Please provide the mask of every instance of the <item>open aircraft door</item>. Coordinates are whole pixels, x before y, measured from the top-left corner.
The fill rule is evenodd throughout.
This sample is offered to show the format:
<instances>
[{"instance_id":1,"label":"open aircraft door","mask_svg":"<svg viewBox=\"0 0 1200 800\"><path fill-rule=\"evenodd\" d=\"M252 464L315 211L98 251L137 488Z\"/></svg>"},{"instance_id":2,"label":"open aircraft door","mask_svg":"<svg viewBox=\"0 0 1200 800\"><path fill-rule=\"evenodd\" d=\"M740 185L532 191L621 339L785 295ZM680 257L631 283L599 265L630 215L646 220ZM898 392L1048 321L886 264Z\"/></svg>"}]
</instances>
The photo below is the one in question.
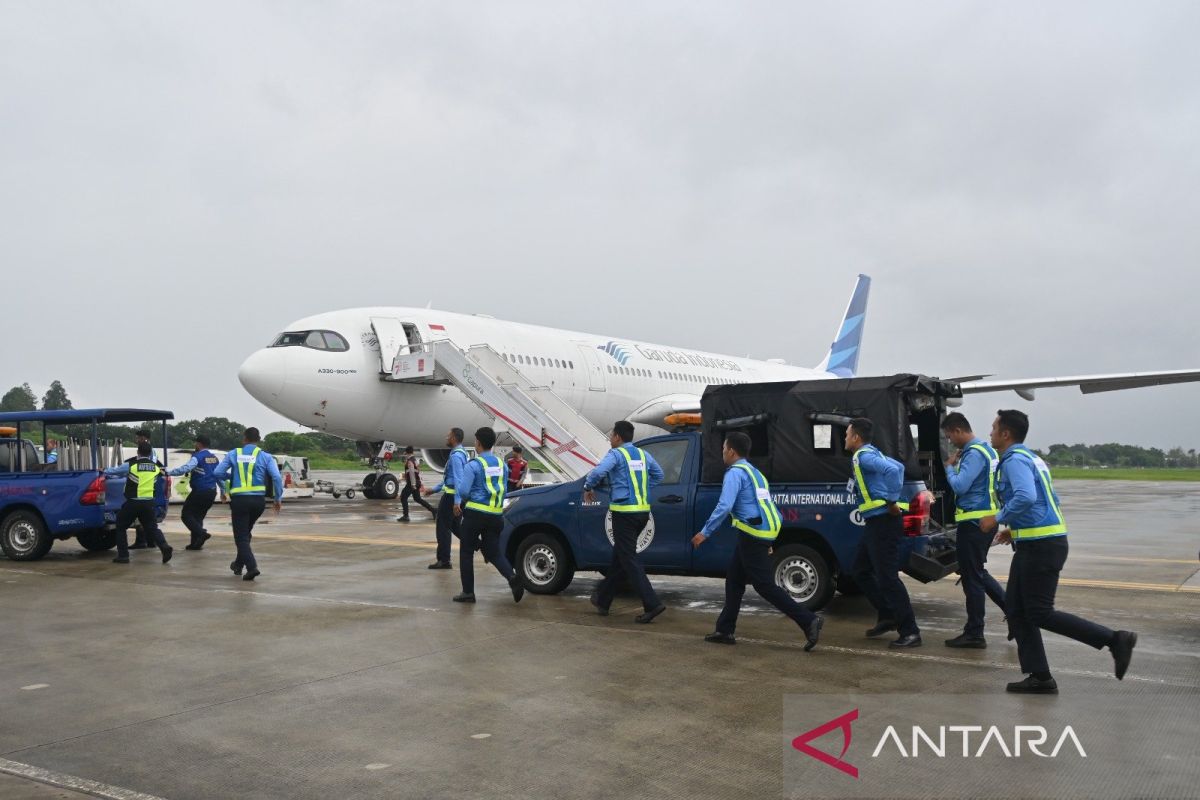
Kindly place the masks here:
<instances>
[{"instance_id":1,"label":"open aircraft door","mask_svg":"<svg viewBox=\"0 0 1200 800\"><path fill-rule=\"evenodd\" d=\"M588 383L590 391L606 391L604 367L600 362L598 351L594 348L581 344L577 346L580 352L582 364L588 373Z\"/></svg>"},{"instance_id":2,"label":"open aircraft door","mask_svg":"<svg viewBox=\"0 0 1200 800\"><path fill-rule=\"evenodd\" d=\"M391 375L394 360L409 344L403 323L397 318L371 317L370 321L380 347L380 373Z\"/></svg>"}]
</instances>

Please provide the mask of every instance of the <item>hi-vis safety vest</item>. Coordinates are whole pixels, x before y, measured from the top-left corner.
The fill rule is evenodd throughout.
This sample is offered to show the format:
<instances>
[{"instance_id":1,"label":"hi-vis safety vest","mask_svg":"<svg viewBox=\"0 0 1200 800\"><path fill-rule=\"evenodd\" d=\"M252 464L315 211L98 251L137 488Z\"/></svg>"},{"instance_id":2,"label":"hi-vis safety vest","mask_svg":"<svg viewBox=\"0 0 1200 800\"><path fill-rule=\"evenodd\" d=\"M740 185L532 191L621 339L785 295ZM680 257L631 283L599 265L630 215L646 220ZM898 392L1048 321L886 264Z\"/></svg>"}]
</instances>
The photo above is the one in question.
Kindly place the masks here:
<instances>
[{"instance_id":1,"label":"hi-vis safety vest","mask_svg":"<svg viewBox=\"0 0 1200 800\"><path fill-rule=\"evenodd\" d=\"M872 498L868 489L867 484L859 463L859 456L865 447L854 452L852 459L854 478L864 501L857 507L860 514L889 505L887 500L880 498ZM910 507L909 503L900 502L896 504L904 511L908 511ZM870 447L878 452L877 448L867 444L866 448Z\"/></svg>"},{"instance_id":2,"label":"hi-vis safety vest","mask_svg":"<svg viewBox=\"0 0 1200 800\"><path fill-rule=\"evenodd\" d=\"M749 475L755 489L756 499L762 515L757 526L745 521L739 520L735 516L732 520L733 527L756 538L772 541L776 539L781 528L781 515L771 498L768 483L764 476L756 468L744 463L735 464L733 468L742 469Z\"/></svg>"},{"instance_id":3,"label":"hi-vis safety vest","mask_svg":"<svg viewBox=\"0 0 1200 800\"><path fill-rule=\"evenodd\" d=\"M488 492L489 497L487 503L469 501L465 504L467 508L485 513L498 515L503 513L503 501L505 492L504 467L498 458L490 453L485 453L473 459L482 466L484 485Z\"/></svg>"},{"instance_id":4,"label":"hi-vis safety vest","mask_svg":"<svg viewBox=\"0 0 1200 800\"><path fill-rule=\"evenodd\" d=\"M1038 485L1039 493L1044 495L1048 511L1047 515L1042 521L1048 523L1031 528L1018 529L1012 527L1012 539L1017 540L1030 540L1066 534L1067 530L1064 517L1056 501L1049 469L1043 460L1021 445L1010 449L1014 456L1026 459L1034 466L1039 478Z\"/></svg>"},{"instance_id":5,"label":"hi-vis safety vest","mask_svg":"<svg viewBox=\"0 0 1200 800\"><path fill-rule=\"evenodd\" d=\"M254 447L250 453L246 453L244 446L236 451L237 481L230 487L229 495L251 492L261 492L265 493L266 489L265 485L253 485L253 473L258 454L262 451L258 446Z\"/></svg>"},{"instance_id":6,"label":"hi-vis safety vest","mask_svg":"<svg viewBox=\"0 0 1200 800\"><path fill-rule=\"evenodd\" d=\"M610 510L617 512L649 512L651 508L649 501L648 488L648 472L646 466L646 457L644 451L636 447L624 445L616 449L625 458L628 468L630 488L633 502L624 504L610 503Z\"/></svg>"},{"instance_id":7,"label":"hi-vis safety vest","mask_svg":"<svg viewBox=\"0 0 1200 800\"><path fill-rule=\"evenodd\" d=\"M156 463L150 459L140 458L129 464L129 471L126 484L125 495L126 499L149 500L154 499L156 480L162 471Z\"/></svg>"},{"instance_id":8,"label":"hi-vis safety vest","mask_svg":"<svg viewBox=\"0 0 1200 800\"><path fill-rule=\"evenodd\" d=\"M980 510L964 511L956 507L955 516L956 522L975 520L994 515L1000 511L996 491L996 481L999 465L999 459L994 450L980 443L970 445L968 449L977 451L984 456L988 465L988 486L989 508Z\"/></svg>"},{"instance_id":9,"label":"hi-vis safety vest","mask_svg":"<svg viewBox=\"0 0 1200 800\"><path fill-rule=\"evenodd\" d=\"M456 447L452 450L449 458L453 458L456 453L461 455L463 458L463 469L465 469L467 460L467 452L461 445ZM443 482L443 493L447 495L455 495L457 491L456 487L446 486Z\"/></svg>"}]
</instances>

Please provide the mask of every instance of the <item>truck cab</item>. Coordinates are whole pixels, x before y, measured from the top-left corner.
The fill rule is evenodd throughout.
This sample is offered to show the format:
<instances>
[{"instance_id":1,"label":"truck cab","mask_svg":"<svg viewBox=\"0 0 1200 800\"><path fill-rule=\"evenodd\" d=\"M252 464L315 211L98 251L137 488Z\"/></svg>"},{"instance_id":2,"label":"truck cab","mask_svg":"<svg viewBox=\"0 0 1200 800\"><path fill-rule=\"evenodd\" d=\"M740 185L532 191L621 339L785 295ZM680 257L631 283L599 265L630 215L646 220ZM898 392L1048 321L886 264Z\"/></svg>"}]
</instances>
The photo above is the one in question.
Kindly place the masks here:
<instances>
[{"instance_id":1,"label":"truck cab","mask_svg":"<svg viewBox=\"0 0 1200 800\"><path fill-rule=\"evenodd\" d=\"M912 504L905 518L900 560L907 573L925 582L942 577L949 570L929 567L945 558L946 547L940 534L947 501L939 423L946 401L957 388L916 375L879 378L710 387L703 398L700 429L652 437L638 442L663 468L664 480L650 490L651 518L637 545L647 573L723 577L738 535L727 518L705 547L693 548L689 540L704 524L718 502L724 470L719 453L725 434L736 429L750 434L754 444L750 459L770 481L771 495L783 518L783 528L774 546L775 579L793 598L814 610L825 606L837 591L858 593L849 572L864 526L854 498L849 455L843 452L844 427L852 416L865 415L876 421L880 448L906 465L903 498ZM569 585L575 572L607 570L612 558L612 533L607 484L596 487L596 503L583 502L583 480L522 490L509 496L501 545L531 592L559 593Z\"/></svg>"}]
</instances>

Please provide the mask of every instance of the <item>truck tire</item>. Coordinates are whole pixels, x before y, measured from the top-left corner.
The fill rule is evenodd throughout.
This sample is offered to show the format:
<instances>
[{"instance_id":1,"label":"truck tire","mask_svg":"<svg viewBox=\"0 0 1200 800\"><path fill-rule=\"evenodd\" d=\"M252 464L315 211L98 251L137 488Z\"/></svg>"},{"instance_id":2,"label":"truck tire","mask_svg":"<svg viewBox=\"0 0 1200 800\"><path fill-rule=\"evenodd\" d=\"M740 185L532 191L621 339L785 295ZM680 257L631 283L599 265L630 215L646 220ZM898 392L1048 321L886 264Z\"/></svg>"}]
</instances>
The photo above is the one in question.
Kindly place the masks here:
<instances>
[{"instance_id":1,"label":"truck tire","mask_svg":"<svg viewBox=\"0 0 1200 800\"><path fill-rule=\"evenodd\" d=\"M0 527L0 548L9 559L16 561L27 561L38 560L47 554L52 546L53 540L40 516L32 511L17 510L5 517Z\"/></svg>"},{"instance_id":2,"label":"truck tire","mask_svg":"<svg viewBox=\"0 0 1200 800\"><path fill-rule=\"evenodd\" d=\"M811 611L818 611L830 602L835 588L831 570L825 558L814 548L801 544L792 544L776 548L774 554L774 575L776 583L795 600Z\"/></svg>"},{"instance_id":3,"label":"truck tire","mask_svg":"<svg viewBox=\"0 0 1200 800\"><path fill-rule=\"evenodd\" d=\"M561 539L549 533L534 533L521 541L516 553L515 571L530 592L536 594L550 595L560 593L572 582L575 570L570 554Z\"/></svg>"},{"instance_id":4,"label":"truck tire","mask_svg":"<svg viewBox=\"0 0 1200 800\"><path fill-rule=\"evenodd\" d=\"M80 545L85 549L89 551L96 552L110 550L116 546L116 532L107 530L93 530L79 534L76 538Z\"/></svg>"},{"instance_id":5,"label":"truck tire","mask_svg":"<svg viewBox=\"0 0 1200 800\"><path fill-rule=\"evenodd\" d=\"M393 500L399 495L399 482L395 475L389 473L385 473L377 477L373 488L375 495L378 499Z\"/></svg>"},{"instance_id":6,"label":"truck tire","mask_svg":"<svg viewBox=\"0 0 1200 800\"><path fill-rule=\"evenodd\" d=\"M375 499L374 485L378 476L376 473L369 473L363 479L362 484L364 497L371 499Z\"/></svg>"},{"instance_id":7,"label":"truck tire","mask_svg":"<svg viewBox=\"0 0 1200 800\"><path fill-rule=\"evenodd\" d=\"M863 594L862 590L852 577L848 574L843 573L838 575L835 583L837 591L841 594L847 596L857 596Z\"/></svg>"}]
</instances>

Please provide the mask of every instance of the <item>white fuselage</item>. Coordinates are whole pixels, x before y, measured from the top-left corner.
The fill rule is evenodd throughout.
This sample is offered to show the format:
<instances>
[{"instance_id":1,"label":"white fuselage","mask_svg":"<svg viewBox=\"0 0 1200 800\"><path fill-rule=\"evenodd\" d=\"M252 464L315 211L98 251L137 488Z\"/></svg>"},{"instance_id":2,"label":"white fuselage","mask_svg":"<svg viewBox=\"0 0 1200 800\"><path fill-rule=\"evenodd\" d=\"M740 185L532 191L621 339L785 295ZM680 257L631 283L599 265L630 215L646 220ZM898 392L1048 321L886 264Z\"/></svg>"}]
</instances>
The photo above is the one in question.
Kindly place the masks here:
<instances>
[{"instance_id":1,"label":"white fuselage","mask_svg":"<svg viewBox=\"0 0 1200 800\"><path fill-rule=\"evenodd\" d=\"M484 343L511 361L535 384L548 386L602 431L655 401L698 399L707 385L835 377L826 371L693 350L428 309L382 307L341 310L301 319L288 326L287 332L330 331L340 335L348 348L340 351L301 345L270 346L253 353L239 369L239 379L250 394L277 413L313 429L356 440L388 440L421 448L443 448L446 430L454 426L470 431L491 421L468 398L452 386L381 381L380 347L371 318L398 319L421 343L447 338L462 348Z\"/></svg>"}]
</instances>

